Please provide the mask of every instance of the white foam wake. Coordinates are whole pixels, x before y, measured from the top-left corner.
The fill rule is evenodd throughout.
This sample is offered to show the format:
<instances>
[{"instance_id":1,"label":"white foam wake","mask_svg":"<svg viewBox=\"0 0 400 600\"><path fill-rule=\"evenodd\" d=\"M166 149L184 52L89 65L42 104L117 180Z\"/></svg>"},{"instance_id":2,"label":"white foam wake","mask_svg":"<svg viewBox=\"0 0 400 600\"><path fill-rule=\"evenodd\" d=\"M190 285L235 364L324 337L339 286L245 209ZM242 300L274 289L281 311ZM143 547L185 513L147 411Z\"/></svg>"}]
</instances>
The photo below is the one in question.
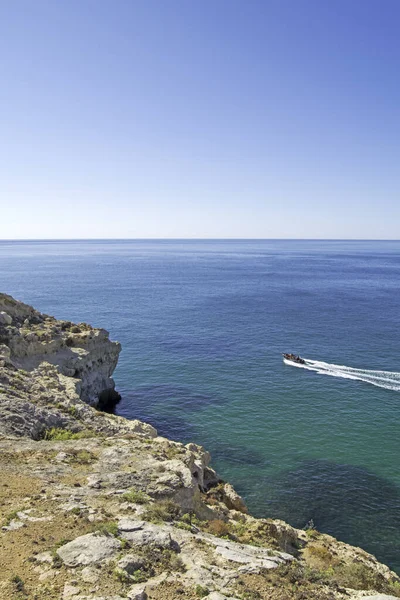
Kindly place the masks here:
<instances>
[{"instance_id":1,"label":"white foam wake","mask_svg":"<svg viewBox=\"0 0 400 600\"><path fill-rule=\"evenodd\" d=\"M400 391L400 373L396 372L374 370L358 369L341 365L331 364L324 362L305 359L305 364L300 364L284 359L285 364L313 371L321 374L348 379L357 380L379 387L396 391Z\"/></svg>"}]
</instances>

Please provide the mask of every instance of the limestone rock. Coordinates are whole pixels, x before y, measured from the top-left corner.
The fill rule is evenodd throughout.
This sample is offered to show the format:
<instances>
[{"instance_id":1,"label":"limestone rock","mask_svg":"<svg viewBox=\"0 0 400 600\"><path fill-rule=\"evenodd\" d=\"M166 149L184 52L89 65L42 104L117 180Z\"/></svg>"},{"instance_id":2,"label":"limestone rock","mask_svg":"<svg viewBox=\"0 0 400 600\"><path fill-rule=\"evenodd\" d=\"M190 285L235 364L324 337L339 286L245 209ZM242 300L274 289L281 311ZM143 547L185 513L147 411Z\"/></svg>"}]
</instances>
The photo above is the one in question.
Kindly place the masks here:
<instances>
[{"instance_id":1,"label":"limestone rock","mask_svg":"<svg viewBox=\"0 0 400 600\"><path fill-rule=\"evenodd\" d=\"M99 572L94 569L89 567L85 567L81 572L81 576L82 580L86 583L96 583L98 579L98 573Z\"/></svg>"},{"instance_id":2,"label":"limestone rock","mask_svg":"<svg viewBox=\"0 0 400 600\"><path fill-rule=\"evenodd\" d=\"M139 529L132 531L125 531L121 532L121 537L129 541L131 545L138 546L152 546L165 549L177 549L178 547L177 543L172 539L170 533L161 527L148 523L143 529Z\"/></svg>"},{"instance_id":3,"label":"limestone rock","mask_svg":"<svg viewBox=\"0 0 400 600\"><path fill-rule=\"evenodd\" d=\"M272 553L270 550L263 548L245 544L240 544L223 540L215 541L216 547L216 552L226 559L236 563L249 564L253 567L256 567L266 569L275 568L281 564L293 560L294 556L281 552L276 552Z\"/></svg>"},{"instance_id":4,"label":"limestone rock","mask_svg":"<svg viewBox=\"0 0 400 600\"><path fill-rule=\"evenodd\" d=\"M145 521L140 521L134 520L127 518L123 518L118 521L118 528L120 532L129 532L136 531L142 529L146 525Z\"/></svg>"},{"instance_id":5,"label":"limestone rock","mask_svg":"<svg viewBox=\"0 0 400 600\"><path fill-rule=\"evenodd\" d=\"M226 596L218 592L213 591L208 595L207 596L207 600L238 600L238 599L231 596Z\"/></svg>"},{"instance_id":6,"label":"limestone rock","mask_svg":"<svg viewBox=\"0 0 400 600\"><path fill-rule=\"evenodd\" d=\"M75 597L79 594L80 590L78 587L72 585L66 584L65 584L63 592L63 600L67 600L73 597Z\"/></svg>"},{"instance_id":7,"label":"limestone rock","mask_svg":"<svg viewBox=\"0 0 400 600\"><path fill-rule=\"evenodd\" d=\"M145 586L142 584L136 584L130 588L127 594L127 597L131 600L147 600L148 597L146 591Z\"/></svg>"},{"instance_id":8,"label":"limestone rock","mask_svg":"<svg viewBox=\"0 0 400 600\"><path fill-rule=\"evenodd\" d=\"M5 294L0 294L0 324L8 325L6 345L11 349L11 358L16 366L27 371L33 371L44 361L57 366L59 373L80 380L79 390L81 399L92 404L97 404L105 400L107 395L113 395L115 386L111 376L116 366L121 348L120 343L109 341L108 332L103 329L95 329L83 323L78 325L63 321L58 321L52 317L40 313L30 306L18 301Z\"/></svg>"},{"instance_id":9,"label":"limestone rock","mask_svg":"<svg viewBox=\"0 0 400 600\"><path fill-rule=\"evenodd\" d=\"M75 596L73 600L126 600L126 596L122 597L118 595L108 596L97 596L90 595L92 596L82 595L78 595L80 596Z\"/></svg>"},{"instance_id":10,"label":"limestone rock","mask_svg":"<svg viewBox=\"0 0 400 600\"><path fill-rule=\"evenodd\" d=\"M130 552L118 561L117 566L120 569L131 575L136 571L142 568L145 564L144 558L132 552Z\"/></svg>"},{"instance_id":11,"label":"limestone rock","mask_svg":"<svg viewBox=\"0 0 400 600\"><path fill-rule=\"evenodd\" d=\"M391 595L380 594L376 594L376 595L363 596L362 599L363 600L398 600L398 596L397 598Z\"/></svg>"},{"instance_id":12,"label":"limestone rock","mask_svg":"<svg viewBox=\"0 0 400 600\"><path fill-rule=\"evenodd\" d=\"M0 311L0 324L5 325L11 325L12 323L12 318L9 314L4 311Z\"/></svg>"},{"instance_id":13,"label":"limestone rock","mask_svg":"<svg viewBox=\"0 0 400 600\"><path fill-rule=\"evenodd\" d=\"M100 489L102 480L99 476L92 474L87 479L87 486L96 489Z\"/></svg>"},{"instance_id":14,"label":"limestone rock","mask_svg":"<svg viewBox=\"0 0 400 600\"><path fill-rule=\"evenodd\" d=\"M228 483L225 483L223 489L223 494L224 502L230 510L238 510L236 511L247 513L248 510L244 501L238 493L234 489L232 485Z\"/></svg>"},{"instance_id":15,"label":"limestone rock","mask_svg":"<svg viewBox=\"0 0 400 600\"><path fill-rule=\"evenodd\" d=\"M45 551L35 556L35 561L41 563L47 563L52 564L53 560L53 557L50 551Z\"/></svg>"},{"instance_id":16,"label":"limestone rock","mask_svg":"<svg viewBox=\"0 0 400 600\"><path fill-rule=\"evenodd\" d=\"M121 547L120 541L111 536L98 535L94 533L81 536L59 548L57 554L67 566L72 567L83 565L96 564L112 557Z\"/></svg>"},{"instance_id":17,"label":"limestone rock","mask_svg":"<svg viewBox=\"0 0 400 600\"><path fill-rule=\"evenodd\" d=\"M13 518L7 526L3 526L2 529L4 531L11 531L19 529L23 527L26 527L25 523L20 520L14 519Z\"/></svg>"}]
</instances>

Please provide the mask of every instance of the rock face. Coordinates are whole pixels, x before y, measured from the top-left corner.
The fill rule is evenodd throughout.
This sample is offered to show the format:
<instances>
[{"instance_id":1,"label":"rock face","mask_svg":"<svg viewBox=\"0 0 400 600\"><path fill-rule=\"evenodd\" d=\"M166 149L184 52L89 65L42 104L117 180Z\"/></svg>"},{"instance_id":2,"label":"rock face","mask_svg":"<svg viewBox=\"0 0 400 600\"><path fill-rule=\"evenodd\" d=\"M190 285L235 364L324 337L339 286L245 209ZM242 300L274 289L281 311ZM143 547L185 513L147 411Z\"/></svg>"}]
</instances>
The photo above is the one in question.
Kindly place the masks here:
<instances>
[{"instance_id":1,"label":"rock face","mask_svg":"<svg viewBox=\"0 0 400 600\"><path fill-rule=\"evenodd\" d=\"M116 366L121 348L119 343L110 341L108 332L103 329L95 329L84 323L76 325L68 321L61 321L37 311L32 307L16 300L5 294L0 294L0 343L5 344L10 349L10 358L15 366L26 371L32 371L44 362L56 365L59 373L72 379L71 383L82 400L94 405L117 397L114 381L111 376Z\"/></svg>"},{"instance_id":2,"label":"rock face","mask_svg":"<svg viewBox=\"0 0 400 600\"><path fill-rule=\"evenodd\" d=\"M152 426L97 411L90 403L98 403L101 391L113 389L110 378L121 348L108 340L106 332L53 319L4 295L0 297L0 599L23 598L54 600L186 600L208 597L212 600L333 600L386 599L400 597L400 579L371 555L318 532L298 530L279 520L257 519L248 514L245 503L230 484L222 482L210 465L210 454L197 444L186 445L159 437Z\"/></svg>"}]
</instances>

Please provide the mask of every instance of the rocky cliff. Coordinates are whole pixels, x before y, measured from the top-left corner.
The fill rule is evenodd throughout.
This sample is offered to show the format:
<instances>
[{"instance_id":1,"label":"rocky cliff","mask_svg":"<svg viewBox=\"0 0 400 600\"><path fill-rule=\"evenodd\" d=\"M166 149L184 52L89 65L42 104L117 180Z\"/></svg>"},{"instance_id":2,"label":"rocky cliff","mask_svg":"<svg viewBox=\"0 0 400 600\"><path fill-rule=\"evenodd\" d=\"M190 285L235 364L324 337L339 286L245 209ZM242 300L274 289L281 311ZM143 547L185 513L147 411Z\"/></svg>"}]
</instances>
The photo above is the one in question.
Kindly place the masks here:
<instances>
[{"instance_id":1,"label":"rocky cliff","mask_svg":"<svg viewBox=\"0 0 400 600\"><path fill-rule=\"evenodd\" d=\"M111 377L121 347L108 339L108 334L84 324L74 325L42 314L8 296L0 295L0 506L0 599L143 600L162 600L207 598L211 600L321 600L400 597L400 579L368 553L314 530L300 531L278 520L252 518L234 488L220 479L210 465L210 455L196 444L183 445L158 436L154 428L138 421L129 421L94 409L103 391L115 390Z\"/></svg>"},{"instance_id":2,"label":"rocky cliff","mask_svg":"<svg viewBox=\"0 0 400 600\"><path fill-rule=\"evenodd\" d=\"M42 314L30 306L18 301L5 294L0 294L0 342L9 348L10 357L15 366L25 371L32 372L44 362L55 365L59 374L71 377L70 384L75 384L75 390L81 399L93 405L118 397L114 390L115 386L111 376L116 366L121 348L119 343L110 341L108 332L103 329L96 329L84 323L74 324L68 321L60 321L50 316Z\"/></svg>"}]
</instances>

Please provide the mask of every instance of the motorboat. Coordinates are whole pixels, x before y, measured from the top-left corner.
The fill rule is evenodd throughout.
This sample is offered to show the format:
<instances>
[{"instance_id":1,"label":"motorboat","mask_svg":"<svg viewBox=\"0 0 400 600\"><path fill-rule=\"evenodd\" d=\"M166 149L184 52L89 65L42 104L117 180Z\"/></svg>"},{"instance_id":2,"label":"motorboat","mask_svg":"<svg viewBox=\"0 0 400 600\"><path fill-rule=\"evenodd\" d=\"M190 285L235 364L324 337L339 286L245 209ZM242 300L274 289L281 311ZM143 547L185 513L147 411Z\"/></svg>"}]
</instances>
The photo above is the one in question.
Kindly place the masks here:
<instances>
[{"instance_id":1,"label":"motorboat","mask_svg":"<svg viewBox=\"0 0 400 600\"><path fill-rule=\"evenodd\" d=\"M289 353L284 353L282 354L285 360L299 364L306 364L306 362L304 359L297 355Z\"/></svg>"}]
</instances>

